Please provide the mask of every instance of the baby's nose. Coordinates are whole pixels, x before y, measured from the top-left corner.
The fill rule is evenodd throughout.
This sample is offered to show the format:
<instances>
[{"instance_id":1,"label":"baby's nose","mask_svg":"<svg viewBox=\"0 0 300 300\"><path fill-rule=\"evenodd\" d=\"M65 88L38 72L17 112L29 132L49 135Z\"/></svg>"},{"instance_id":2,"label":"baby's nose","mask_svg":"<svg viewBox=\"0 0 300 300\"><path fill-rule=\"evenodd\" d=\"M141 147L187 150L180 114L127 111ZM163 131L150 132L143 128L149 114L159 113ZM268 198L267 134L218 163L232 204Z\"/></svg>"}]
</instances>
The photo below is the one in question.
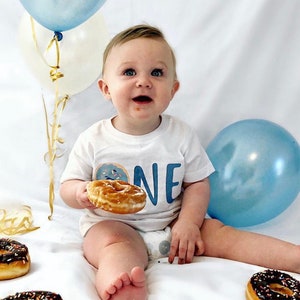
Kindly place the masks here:
<instances>
[{"instance_id":1,"label":"baby's nose","mask_svg":"<svg viewBox=\"0 0 300 300\"><path fill-rule=\"evenodd\" d=\"M152 85L151 81L149 77L145 75L140 75L137 80L137 87L144 87L151 88L152 86Z\"/></svg>"}]
</instances>

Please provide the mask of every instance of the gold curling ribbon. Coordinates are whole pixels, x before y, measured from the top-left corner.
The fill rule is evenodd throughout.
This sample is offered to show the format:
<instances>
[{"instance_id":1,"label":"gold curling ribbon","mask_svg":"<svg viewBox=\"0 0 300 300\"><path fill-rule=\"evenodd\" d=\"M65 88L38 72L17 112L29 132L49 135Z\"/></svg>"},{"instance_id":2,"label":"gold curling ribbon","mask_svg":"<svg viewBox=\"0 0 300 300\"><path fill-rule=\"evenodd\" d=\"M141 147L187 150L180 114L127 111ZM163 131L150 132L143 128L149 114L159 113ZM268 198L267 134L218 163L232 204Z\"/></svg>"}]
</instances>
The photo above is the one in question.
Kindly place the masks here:
<instances>
[{"instance_id":1,"label":"gold curling ribbon","mask_svg":"<svg viewBox=\"0 0 300 300\"><path fill-rule=\"evenodd\" d=\"M7 235L11 235L22 234L30 232L38 229L41 227L37 227L33 226L33 221L31 209L29 206L23 205L24 206L8 209L0 209L0 234Z\"/></svg>"},{"instance_id":2,"label":"gold curling ribbon","mask_svg":"<svg viewBox=\"0 0 300 300\"><path fill-rule=\"evenodd\" d=\"M54 208L55 191L54 178L54 163L55 159L61 157L57 152L57 143L63 144L64 140L58 136L58 132L60 127L59 120L68 100L69 100L69 96L67 95L62 98L56 98L54 110L53 115L53 122L51 125L48 120L48 115L46 105L44 98L43 99L44 110L45 114L46 130L47 141L48 147L48 151L45 155L44 159L48 163L49 169L49 196L48 194L49 200L50 214L48 217L49 221L51 219L53 214Z\"/></svg>"},{"instance_id":3,"label":"gold curling ribbon","mask_svg":"<svg viewBox=\"0 0 300 300\"><path fill-rule=\"evenodd\" d=\"M59 137L60 120L62 113L65 108L67 103L70 98L68 94L63 97L59 97L59 91L58 80L65 75L59 71L60 67L60 54L59 43L57 35L55 33L47 48L48 52L54 44L56 52L56 65L49 65L44 56L41 52L38 43L35 31L34 22L33 18L31 17L32 34L36 49L41 57L45 64L49 66L50 70L49 74L52 81L55 85L55 99L52 124L50 124L46 105L44 97L42 97L44 109L46 125L46 131L48 151L45 155L44 159L48 163L49 169L49 188L48 197L50 212L48 219L51 220L53 215L54 207L55 192L54 175L54 163L55 159L61 157L63 154L59 155L57 151L57 143L63 144L64 140Z\"/></svg>"},{"instance_id":4,"label":"gold curling ribbon","mask_svg":"<svg viewBox=\"0 0 300 300\"><path fill-rule=\"evenodd\" d=\"M31 23L33 42L34 40L35 47L38 52L44 63L50 67L50 71L49 71L52 82L54 82L58 79L64 77L63 73L59 72L60 66L59 67L60 62L60 58L59 43L57 36L58 35L54 35L52 39L50 40L49 45L48 45L46 50L49 51L53 45L54 44L55 44L56 52L56 65L49 65L44 56L40 50L40 48L38 44L37 38L35 30L34 19L30 16ZM57 90L57 85L56 88Z\"/></svg>"}]
</instances>

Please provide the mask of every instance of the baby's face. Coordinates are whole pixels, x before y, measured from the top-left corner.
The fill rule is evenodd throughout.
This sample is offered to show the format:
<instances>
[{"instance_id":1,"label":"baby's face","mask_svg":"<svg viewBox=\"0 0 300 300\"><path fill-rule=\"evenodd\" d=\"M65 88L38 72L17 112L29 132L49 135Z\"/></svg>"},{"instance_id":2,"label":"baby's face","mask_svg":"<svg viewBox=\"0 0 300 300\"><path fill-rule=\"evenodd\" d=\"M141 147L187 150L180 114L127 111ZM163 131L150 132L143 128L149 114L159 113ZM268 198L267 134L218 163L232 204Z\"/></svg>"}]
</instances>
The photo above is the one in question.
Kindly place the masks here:
<instances>
[{"instance_id":1,"label":"baby's face","mask_svg":"<svg viewBox=\"0 0 300 300\"><path fill-rule=\"evenodd\" d=\"M111 99L119 114L127 117L144 118L157 117L167 108L171 100L178 89L179 85L175 75L175 67L171 51L167 43L162 40L143 38L138 38L114 47L109 54L105 66L105 72L102 80L100 80L99 85L102 91L107 98Z\"/></svg>"}]
</instances>

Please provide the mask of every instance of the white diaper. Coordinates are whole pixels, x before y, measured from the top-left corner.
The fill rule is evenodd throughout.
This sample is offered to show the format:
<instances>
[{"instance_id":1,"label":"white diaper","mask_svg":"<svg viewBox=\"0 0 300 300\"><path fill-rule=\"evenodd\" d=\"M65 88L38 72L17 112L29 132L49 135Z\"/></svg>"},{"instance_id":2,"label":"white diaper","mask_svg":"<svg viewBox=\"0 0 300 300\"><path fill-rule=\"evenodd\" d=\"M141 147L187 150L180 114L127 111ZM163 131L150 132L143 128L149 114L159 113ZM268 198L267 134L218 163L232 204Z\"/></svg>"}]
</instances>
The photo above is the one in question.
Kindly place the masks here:
<instances>
[{"instance_id":1,"label":"white diaper","mask_svg":"<svg viewBox=\"0 0 300 300\"><path fill-rule=\"evenodd\" d=\"M149 261L164 257L167 257L169 253L170 249L171 237L171 228L167 226L164 230L147 232L138 231L139 233L142 237L146 245L148 252Z\"/></svg>"}]
</instances>

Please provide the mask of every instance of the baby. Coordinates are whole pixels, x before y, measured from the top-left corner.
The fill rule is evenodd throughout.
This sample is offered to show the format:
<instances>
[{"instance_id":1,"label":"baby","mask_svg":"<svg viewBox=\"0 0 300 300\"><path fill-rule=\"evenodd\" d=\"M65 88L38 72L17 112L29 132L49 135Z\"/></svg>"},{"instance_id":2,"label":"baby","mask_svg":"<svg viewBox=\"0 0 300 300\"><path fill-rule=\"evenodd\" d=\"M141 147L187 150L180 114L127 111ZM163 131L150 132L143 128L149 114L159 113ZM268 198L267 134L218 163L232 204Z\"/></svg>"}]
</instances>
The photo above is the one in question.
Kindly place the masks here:
<instances>
[{"instance_id":1,"label":"baby","mask_svg":"<svg viewBox=\"0 0 300 300\"><path fill-rule=\"evenodd\" d=\"M102 77L99 81L99 87L105 97L110 100L118 113L109 119L99 121L80 135L73 148L61 180L60 196L71 207L86 210L86 214L81 218L80 229L84 239L83 247L86 260L97 268L96 287L101 300L114 299L130 299L143 300L147 299L147 286L145 272L149 259L154 259L162 255L167 256L171 264L177 256L179 264L191 263L194 256L201 255L220 257L272 268L300 272L300 247L271 237L238 230L224 225L218 220L205 218L210 196L209 175L215 171L194 131L182 121L164 113L179 88L179 83L176 73L176 60L172 50L159 29L146 25L138 25L127 29L116 35L108 45L104 53ZM147 192L147 202L145 208L136 214L124 215L115 214L98 209L88 200L86 189L88 182L101 179L120 179L141 186Z\"/></svg>"}]
</instances>

